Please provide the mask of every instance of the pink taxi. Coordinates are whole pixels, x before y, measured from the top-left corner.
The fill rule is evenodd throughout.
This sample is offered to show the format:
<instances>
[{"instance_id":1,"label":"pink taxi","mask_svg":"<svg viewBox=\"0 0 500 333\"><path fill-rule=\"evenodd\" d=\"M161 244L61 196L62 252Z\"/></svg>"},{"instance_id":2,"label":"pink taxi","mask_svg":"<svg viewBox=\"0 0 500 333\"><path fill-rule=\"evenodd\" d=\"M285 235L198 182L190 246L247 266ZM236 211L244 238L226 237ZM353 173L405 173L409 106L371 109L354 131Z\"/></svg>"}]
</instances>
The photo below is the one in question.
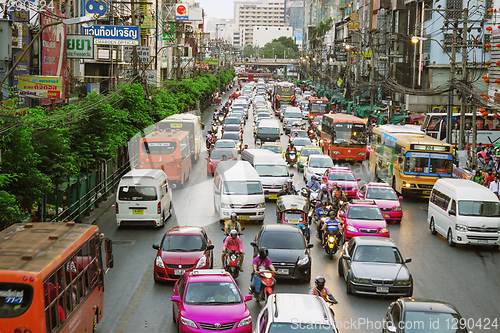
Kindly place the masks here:
<instances>
[{"instance_id":1,"label":"pink taxi","mask_svg":"<svg viewBox=\"0 0 500 333\"><path fill-rule=\"evenodd\" d=\"M356 198L356 195L359 189L358 181L362 179L356 179L352 171L347 167L340 167L336 166L327 170L324 175L328 177L328 185L341 185L344 193L346 194L349 199Z\"/></svg>"},{"instance_id":2,"label":"pink taxi","mask_svg":"<svg viewBox=\"0 0 500 333\"><path fill-rule=\"evenodd\" d=\"M185 273L177 282L174 286L174 292L171 298L173 302L173 320L177 324L179 333L194 332L209 332L218 331L242 333L251 333L252 329L252 320L250 311L246 303L248 300L253 299L251 295L243 296L231 275L224 270L204 269Z\"/></svg>"},{"instance_id":3,"label":"pink taxi","mask_svg":"<svg viewBox=\"0 0 500 333\"><path fill-rule=\"evenodd\" d=\"M338 220L343 223L344 241L346 242L357 236L369 236L390 237L388 226L379 208L373 200L352 200L342 206L338 213Z\"/></svg>"},{"instance_id":4,"label":"pink taxi","mask_svg":"<svg viewBox=\"0 0 500 333\"><path fill-rule=\"evenodd\" d=\"M374 200L377 205L380 209L386 221L392 221L398 223L400 223L402 219L403 213L400 201L403 197L398 197L396 193L392 187L386 183L380 183L372 182L362 186L357 193L358 199Z\"/></svg>"}]
</instances>

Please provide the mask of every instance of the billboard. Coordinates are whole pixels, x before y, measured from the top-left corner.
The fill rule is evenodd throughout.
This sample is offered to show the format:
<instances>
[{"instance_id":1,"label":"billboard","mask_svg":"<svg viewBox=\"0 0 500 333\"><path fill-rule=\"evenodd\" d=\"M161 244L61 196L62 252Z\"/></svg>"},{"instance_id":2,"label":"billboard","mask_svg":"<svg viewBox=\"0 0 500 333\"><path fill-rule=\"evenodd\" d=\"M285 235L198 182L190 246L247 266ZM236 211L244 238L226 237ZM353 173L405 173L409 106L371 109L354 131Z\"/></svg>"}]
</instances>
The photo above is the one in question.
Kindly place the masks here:
<instances>
[{"instance_id":1,"label":"billboard","mask_svg":"<svg viewBox=\"0 0 500 333\"><path fill-rule=\"evenodd\" d=\"M297 43L302 42L302 30L295 30L295 42Z\"/></svg>"},{"instance_id":2,"label":"billboard","mask_svg":"<svg viewBox=\"0 0 500 333\"><path fill-rule=\"evenodd\" d=\"M20 74L18 82L18 87L20 95L32 98L55 99L61 99L64 88L63 90L63 78L56 76L27 76L29 75L21 76Z\"/></svg>"},{"instance_id":3,"label":"billboard","mask_svg":"<svg viewBox=\"0 0 500 333\"><path fill-rule=\"evenodd\" d=\"M176 4L176 6L175 19L178 21L182 21L186 20L186 22L189 18L189 8L187 4Z\"/></svg>"},{"instance_id":4,"label":"billboard","mask_svg":"<svg viewBox=\"0 0 500 333\"><path fill-rule=\"evenodd\" d=\"M93 36L71 35L67 35L67 58L82 59L94 59L94 45Z\"/></svg>"},{"instance_id":5,"label":"billboard","mask_svg":"<svg viewBox=\"0 0 500 333\"><path fill-rule=\"evenodd\" d=\"M107 14L108 10L108 1L106 0L101 0L97 1L93 0L82 0L82 16L92 15L96 15L98 20L99 19L106 19Z\"/></svg>"},{"instance_id":6,"label":"billboard","mask_svg":"<svg viewBox=\"0 0 500 333\"><path fill-rule=\"evenodd\" d=\"M173 41L175 38L175 23L169 22L163 22L162 27L163 25L162 32L162 39L165 41Z\"/></svg>"},{"instance_id":7,"label":"billboard","mask_svg":"<svg viewBox=\"0 0 500 333\"><path fill-rule=\"evenodd\" d=\"M66 30L66 24L60 24L46 28L42 33L42 60L41 64L42 70L42 76L50 76L62 78L61 89L60 93L55 97L53 97L57 94L53 93L47 96L49 99L40 101L42 105L48 105L52 103L54 98L56 99L56 103L62 103L66 97L66 92L69 82L67 64ZM49 9L41 13L42 25L46 25L65 17L65 14L58 9L52 11Z\"/></svg>"},{"instance_id":8,"label":"billboard","mask_svg":"<svg viewBox=\"0 0 500 333\"><path fill-rule=\"evenodd\" d=\"M29 15L29 11L23 10L18 10L10 12L11 20L14 21L12 33L13 31L12 44L13 52L12 65L18 60L22 53L24 48L30 43L30 31L28 26L30 17ZM30 50L23 56L23 57L13 71L13 77L12 86L17 88L19 75L28 75L30 68ZM27 98L20 96L15 107L16 109L29 107L30 103L29 98Z\"/></svg>"},{"instance_id":9,"label":"billboard","mask_svg":"<svg viewBox=\"0 0 500 333\"><path fill-rule=\"evenodd\" d=\"M89 27L82 27L82 34L89 36L94 36L94 44L99 45L139 45L139 26L127 26L105 25L94 25Z\"/></svg>"}]
</instances>

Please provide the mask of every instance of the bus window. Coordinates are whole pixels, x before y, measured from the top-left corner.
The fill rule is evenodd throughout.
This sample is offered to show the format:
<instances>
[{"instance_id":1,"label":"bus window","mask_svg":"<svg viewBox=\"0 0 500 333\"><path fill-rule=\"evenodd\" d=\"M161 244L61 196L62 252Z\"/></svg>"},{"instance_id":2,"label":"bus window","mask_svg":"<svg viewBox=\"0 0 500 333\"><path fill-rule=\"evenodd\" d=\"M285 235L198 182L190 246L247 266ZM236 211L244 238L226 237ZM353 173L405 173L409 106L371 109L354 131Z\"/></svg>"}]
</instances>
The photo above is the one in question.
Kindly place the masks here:
<instances>
[{"instance_id":1,"label":"bus window","mask_svg":"<svg viewBox=\"0 0 500 333\"><path fill-rule=\"evenodd\" d=\"M478 117L477 120L477 130L483 130L484 128L484 120Z\"/></svg>"},{"instance_id":2,"label":"bus window","mask_svg":"<svg viewBox=\"0 0 500 333\"><path fill-rule=\"evenodd\" d=\"M404 170L407 172L414 173L429 173L428 167L429 159L430 158L424 157L411 157L407 156L405 160L405 166Z\"/></svg>"},{"instance_id":3,"label":"bus window","mask_svg":"<svg viewBox=\"0 0 500 333\"><path fill-rule=\"evenodd\" d=\"M27 284L15 283L0 282L0 318L11 318L19 316L26 312L30 306L32 302L33 298L33 288Z\"/></svg>"},{"instance_id":4,"label":"bus window","mask_svg":"<svg viewBox=\"0 0 500 333\"><path fill-rule=\"evenodd\" d=\"M430 173L444 174L451 175L452 173L452 169L453 163L452 165L452 160L431 158L430 161Z\"/></svg>"},{"instance_id":5,"label":"bus window","mask_svg":"<svg viewBox=\"0 0 500 333\"><path fill-rule=\"evenodd\" d=\"M166 155L174 153L177 147L177 143L175 141L163 142L147 142L147 146L147 149L143 140L142 145L142 151L147 152L152 155Z\"/></svg>"},{"instance_id":6,"label":"bus window","mask_svg":"<svg viewBox=\"0 0 500 333\"><path fill-rule=\"evenodd\" d=\"M500 130L500 121L498 119L494 118L493 121L493 130Z\"/></svg>"},{"instance_id":7,"label":"bus window","mask_svg":"<svg viewBox=\"0 0 500 333\"><path fill-rule=\"evenodd\" d=\"M441 118L439 117L432 117L427 127L427 130L432 131L440 130L439 129L439 124L441 120Z\"/></svg>"}]
</instances>

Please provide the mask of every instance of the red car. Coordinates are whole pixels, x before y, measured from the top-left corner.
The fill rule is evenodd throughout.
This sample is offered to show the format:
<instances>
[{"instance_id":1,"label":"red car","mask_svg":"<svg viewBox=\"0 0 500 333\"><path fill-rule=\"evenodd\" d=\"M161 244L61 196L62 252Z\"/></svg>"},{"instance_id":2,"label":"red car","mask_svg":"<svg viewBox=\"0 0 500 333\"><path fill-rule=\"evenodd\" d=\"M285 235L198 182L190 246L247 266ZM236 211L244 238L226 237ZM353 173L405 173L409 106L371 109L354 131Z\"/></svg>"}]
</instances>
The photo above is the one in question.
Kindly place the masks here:
<instances>
[{"instance_id":1,"label":"red car","mask_svg":"<svg viewBox=\"0 0 500 333\"><path fill-rule=\"evenodd\" d=\"M227 160L237 160L237 153L235 149L221 149L217 148L213 150L212 151L210 155L207 159L207 174L209 174L213 175L216 168L218 164L223 158L225 155Z\"/></svg>"},{"instance_id":2,"label":"red car","mask_svg":"<svg viewBox=\"0 0 500 333\"><path fill-rule=\"evenodd\" d=\"M214 246L208 237L204 229L199 227L176 226L167 231L163 237L160 244L153 244L153 249L158 250L154 266L154 278L155 282L170 281L176 281L186 272L196 269L211 269L213 266L213 252Z\"/></svg>"}]
</instances>

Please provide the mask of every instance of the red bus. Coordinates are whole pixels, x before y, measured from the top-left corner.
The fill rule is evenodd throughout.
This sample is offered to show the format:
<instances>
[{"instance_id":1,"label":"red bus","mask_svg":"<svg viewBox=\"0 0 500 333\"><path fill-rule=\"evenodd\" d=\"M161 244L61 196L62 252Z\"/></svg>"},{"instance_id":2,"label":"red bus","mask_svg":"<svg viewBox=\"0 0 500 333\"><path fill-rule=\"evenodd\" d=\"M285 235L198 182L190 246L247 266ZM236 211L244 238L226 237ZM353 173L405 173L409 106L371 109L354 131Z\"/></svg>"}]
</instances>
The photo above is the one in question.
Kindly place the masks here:
<instances>
[{"instance_id":1,"label":"red bus","mask_svg":"<svg viewBox=\"0 0 500 333\"><path fill-rule=\"evenodd\" d=\"M253 73L245 72L241 72L239 73L238 74L238 80L249 81L258 81L258 79L263 79L266 81L268 81L272 79L272 73L259 73L261 72Z\"/></svg>"},{"instance_id":2,"label":"red bus","mask_svg":"<svg viewBox=\"0 0 500 333\"><path fill-rule=\"evenodd\" d=\"M309 100L308 107L309 115L309 119L312 123L313 122L315 117L324 115L325 114L329 113L329 100L325 97L310 97Z\"/></svg>"},{"instance_id":3,"label":"red bus","mask_svg":"<svg viewBox=\"0 0 500 333\"><path fill-rule=\"evenodd\" d=\"M139 154L139 168L150 169L161 169L166 173L170 182L173 182L174 186L178 185L183 186L186 181L189 177L192 168L191 151L189 132L176 129L172 131L164 131L162 130L154 132L146 136L140 141Z\"/></svg>"},{"instance_id":4,"label":"red bus","mask_svg":"<svg viewBox=\"0 0 500 333\"><path fill-rule=\"evenodd\" d=\"M104 239L97 226L70 222L41 222L39 223L21 223L15 224L0 232L0 315L0 324L1 332L27 333L44 332L93 332L97 323L103 318L104 273L101 245ZM107 269L113 266L111 247L111 240L105 239Z\"/></svg>"},{"instance_id":5,"label":"red bus","mask_svg":"<svg viewBox=\"0 0 500 333\"><path fill-rule=\"evenodd\" d=\"M321 133L321 145L323 153L328 155L334 160L357 161L362 161L366 160L367 143L366 136L366 125L364 120L355 116L346 114L323 114Z\"/></svg>"}]
</instances>

